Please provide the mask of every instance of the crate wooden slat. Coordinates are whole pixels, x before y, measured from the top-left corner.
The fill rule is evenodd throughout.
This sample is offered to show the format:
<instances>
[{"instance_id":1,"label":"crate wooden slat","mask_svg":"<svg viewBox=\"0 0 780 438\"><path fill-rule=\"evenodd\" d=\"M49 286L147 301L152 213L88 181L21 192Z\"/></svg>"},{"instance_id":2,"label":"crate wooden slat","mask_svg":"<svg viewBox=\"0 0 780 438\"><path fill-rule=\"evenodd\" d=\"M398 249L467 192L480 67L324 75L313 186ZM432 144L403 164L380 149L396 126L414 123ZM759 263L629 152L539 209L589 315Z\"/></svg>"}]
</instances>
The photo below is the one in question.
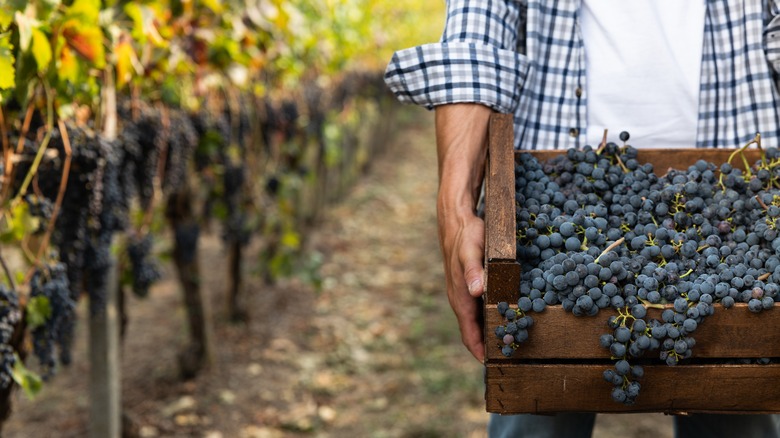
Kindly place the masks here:
<instances>
[{"instance_id":1,"label":"crate wooden slat","mask_svg":"<svg viewBox=\"0 0 780 438\"><path fill-rule=\"evenodd\" d=\"M737 303L734 308L725 309L717 303L714 315L710 316L698 327L694 336L696 343L693 349L696 358L742 358L757 357L756 352L761 352L763 357L780 357L780 330L768 329L772 327L780 327L780 312L767 311L757 314L749 311L746 304ZM535 323L529 330L529 339L513 354L513 359L610 359L609 351L599 345L599 334L612 332L606 323L608 316L617 312L610 310L603 310L593 317L575 317L560 306L548 306L542 313L530 313ZM501 341L493 335L487 339L487 356L489 362L507 360L500 352ZM485 314L486 328L493 328L504 323L495 305L487 305ZM660 309L648 309L648 319L660 319ZM648 357L657 357L658 351L648 353Z\"/></svg>"},{"instance_id":2,"label":"crate wooden slat","mask_svg":"<svg viewBox=\"0 0 780 438\"><path fill-rule=\"evenodd\" d=\"M488 161L485 187L486 199L494 199L511 200L511 202L504 202L486 203L486 257L487 261L516 260L516 245L514 239L516 232L516 225L514 201L514 157L513 148L504 147L507 143L512 145L513 133L513 116L506 114L496 114L491 117L489 127L489 146L488 155L493 158Z\"/></svg>"},{"instance_id":3,"label":"crate wooden slat","mask_svg":"<svg viewBox=\"0 0 780 438\"><path fill-rule=\"evenodd\" d=\"M759 413L777 412L780 401L780 391L777 384L780 373L780 365L680 365L673 367L662 365L645 366L645 378L641 380L642 389L635 405L626 407L611 400L610 391L611 385L603 381L602 375L605 365L569 364L515 364L511 365L486 365L487 393L493 395L487 399L487 411L504 414L517 413L595 412L610 413L641 412L690 413L702 412Z\"/></svg>"},{"instance_id":4,"label":"crate wooden slat","mask_svg":"<svg viewBox=\"0 0 780 438\"><path fill-rule=\"evenodd\" d=\"M501 301L517 303L521 269L516 262L514 176L514 165L518 153L513 152L512 115L494 114L490 124L485 201L487 289L484 298L486 357L486 407L489 412L506 413L605 412L681 412L780 413L780 365L758 365L686 364L670 367L662 364L645 366L645 377L641 379L642 391L634 406L626 406L612 401L609 394L611 386L602 379L602 372L612 365L607 351L598 344L599 335L609 330L605 323L610 311L601 311L597 317L575 317L558 306L550 306L542 313L531 313L536 323L529 331L528 339L510 360L501 355L493 330L501 322L495 305ZM741 304L732 309L724 309L718 305L715 314L707 318L696 331L695 359L780 357L780 311L774 309L754 315ZM733 149L640 149L638 161L653 163L657 174L664 174L668 168L685 169L701 158L719 164L727 161ZM539 160L551 159L564 151L534 151ZM759 159L759 152L755 149L745 152L751 165Z\"/></svg>"}]
</instances>

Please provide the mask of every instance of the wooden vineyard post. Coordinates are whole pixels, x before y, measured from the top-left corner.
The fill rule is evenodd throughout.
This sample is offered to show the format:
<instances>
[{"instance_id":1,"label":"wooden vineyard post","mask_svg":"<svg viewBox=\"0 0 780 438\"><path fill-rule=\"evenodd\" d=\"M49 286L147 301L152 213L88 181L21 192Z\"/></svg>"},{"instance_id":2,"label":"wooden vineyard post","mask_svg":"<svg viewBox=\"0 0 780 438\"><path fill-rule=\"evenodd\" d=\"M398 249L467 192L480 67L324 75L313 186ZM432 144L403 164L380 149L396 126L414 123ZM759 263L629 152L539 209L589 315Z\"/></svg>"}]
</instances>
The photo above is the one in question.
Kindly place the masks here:
<instances>
[{"instance_id":1,"label":"wooden vineyard post","mask_svg":"<svg viewBox=\"0 0 780 438\"><path fill-rule=\"evenodd\" d=\"M119 438L121 434L121 392L119 342L119 318L117 302L117 268L116 261L112 259L110 267L108 268L105 310L90 313L89 326L90 385L90 401L89 436L95 438Z\"/></svg>"},{"instance_id":2,"label":"wooden vineyard post","mask_svg":"<svg viewBox=\"0 0 780 438\"><path fill-rule=\"evenodd\" d=\"M201 283L201 275L199 267L198 244L200 228L192 210L193 199L190 189L186 187L181 190L170 195L168 199L167 212L168 219L174 232L174 260L184 297L184 302L187 312L187 321L190 337L190 344L181 354L179 358L182 377L186 379L195 377L200 370L211 361L212 350L211 315L208 301L204 298Z\"/></svg>"},{"instance_id":3,"label":"wooden vineyard post","mask_svg":"<svg viewBox=\"0 0 780 438\"><path fill-rule=\"evenodd\" d=\"M105 308L89 312L89 356L91 364L89 382L90 405L89 426L89 437L94 438L119 438L121 434L121 392L119 338L117 262L116 257L111 255L105 281ZM116 97L113 81L113 71L108 66L105 71L105 82L103 90L103 100L105 104L103 135L107 141L115 141L117 134Z\"/></svg>"}]
</instances>

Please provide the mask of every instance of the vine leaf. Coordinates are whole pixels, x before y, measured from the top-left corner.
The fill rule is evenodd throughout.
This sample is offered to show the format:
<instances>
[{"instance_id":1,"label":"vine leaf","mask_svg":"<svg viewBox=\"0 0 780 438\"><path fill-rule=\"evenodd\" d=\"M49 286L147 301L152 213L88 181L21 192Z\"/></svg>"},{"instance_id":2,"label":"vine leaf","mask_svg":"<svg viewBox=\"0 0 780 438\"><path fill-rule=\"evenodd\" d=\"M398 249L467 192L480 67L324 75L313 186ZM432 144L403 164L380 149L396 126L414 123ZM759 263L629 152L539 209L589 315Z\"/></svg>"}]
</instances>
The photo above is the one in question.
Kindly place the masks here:
<instances>
[{"instance_id":1,"label":"vine leaf","mask_svg":"<svg viewBox=\"0 0 780 438\"><path fill-rule=\"evenodd\" d=\"M103 46L103 34L100 28L94 25L88 25L76 20L69 20L63 25L62 34L66 41L67 45L82 57L89 61L97 68L101 68L105 66L105 50Z\"/></svg>"},{"instance_id":2,"label":"vine leaf","mask_svg":"<svg viewBox=\"0 0 780 438\"><path fill-rule=\"evenodd\" d=\"M73 52L68 46L63 46L61 49L58 63L57 74L62 81L73 83L77 83L81 70L75 54Z\"/></svg>"},{"instance_id":3,"label":"vine leaf","mask_svg":"<svg viewBox=\"0 0 780 438\"><path fill-rule=\"evenodd\" d=\"M145 5L140 5L134 2L126 4L123 11L130 17L134 24L132 30L132 37L142 45L148 41L158 47L166 47L166 41L161 35L158 29L159 20L154 10Z\"/></svg>"},{"instance_id":4,"label":"vine leaf","mask_svg":"<svg viewBox=\"0 0 780 438\"><path fill-rule=\"evenodd\" d=\"M0 90L15 88L15 72L14 65L15 59L13 53L13 46L10 40L11 33L4 34L0 34Z\"/></svg>"},{"instance_id":5,"label":"vine leaf","mask_svg":"<svg viewBox=\"0 0 780 438\"><path fill-rule=\"evenodd\" d=\"M33 399L40 391L42 387L42 380L37 374L27 369L20 358L15 353L15 363L12 372L12 376L15 382L21 387L28 398Z\"/></svg>"},{"instance_id":6,"label":"vine leaf","mask_svg":"<svg viewBox=\"0 0 780 438\"><path fill-rule=\"evenodd\" d=\"M10 214L5 216L2 230L0 233L0 242L7 243L19 242L23 240L26 235L37 229L40 224L40 220L30 214L27 204L22 202L17 204L10 208Z\"/></svg>"},{"instance_id":7,"label":"vine leaf","mask_svg":"<svg viewBox=\"0 0 780 438\"><path fill-rule=\"evenodd\" d=\"M73 17L77 17L85 24L93 23L93 25L98 22L101 4L100 0L75 0L68 9L68 16Z\"/></svg>"},{"instance_id":8,"label":"vine leaf","mask_svg":"<svg viewBox=\"0 0 780 438\"><path fill-rule=\"evenodd\" d=\"M45 325L46 322L51 316L52 311L49 299L44 296L36 296L29 299L26 309L26 321L31 331L38 327Z\"/></svg>"},{"instance_id":9,"label":"vine leaf","mask_svg":"<svg viewBox=\"0 0 780 438\"><path fill-rule=\"evenodd\" d=\"M52 58L52 51L48 36L39 29L33 29L32 34L32 53L38 67L38 71L42 72L47 69Z\"/></svg>"},{"instance_id":10,"label":"vine leaf","mask_svg":"<svg viewBox=\"0 0 780 438\"><path fill-rule=\"evenodd\" d=\"M116 58L116 66L117 88L121 88L128 83L137 71L136 66L140 64L136 56L134 49L129 41L122 41L115 46L114 50Z\"/></svg>"}]
</instances>

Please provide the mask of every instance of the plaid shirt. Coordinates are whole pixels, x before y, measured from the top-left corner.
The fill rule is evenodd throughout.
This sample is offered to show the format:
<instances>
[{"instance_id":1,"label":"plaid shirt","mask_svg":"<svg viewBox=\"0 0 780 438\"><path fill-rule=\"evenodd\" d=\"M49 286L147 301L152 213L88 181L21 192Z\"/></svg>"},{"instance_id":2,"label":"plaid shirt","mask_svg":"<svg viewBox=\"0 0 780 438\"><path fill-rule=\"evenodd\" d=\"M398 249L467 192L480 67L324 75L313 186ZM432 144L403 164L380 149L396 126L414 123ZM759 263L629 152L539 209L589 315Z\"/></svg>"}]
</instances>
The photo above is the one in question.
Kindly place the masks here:
<instances>
[{"instance_id":1,"label":"plaid shirt","mask_svg":"<svg viewBox=\"0 0 780 438\"><path fill-rule=\"evenodd\" d=\"M442 41L396 52L386 70L385 81L400 100L432 108L436 105L461 102L482 103L500 112L514 114L516 149L544 149L580 147L586 144L587 94L584 47L579 25L580 0L564 0L548 2L540 0L448 0L447 19ZM748 142L760 131L763 145L780 147L780 96L777 89L780 76L780 0L707 0L701 69L697 147L736 147Z\"/></svg>"}]
</instances>

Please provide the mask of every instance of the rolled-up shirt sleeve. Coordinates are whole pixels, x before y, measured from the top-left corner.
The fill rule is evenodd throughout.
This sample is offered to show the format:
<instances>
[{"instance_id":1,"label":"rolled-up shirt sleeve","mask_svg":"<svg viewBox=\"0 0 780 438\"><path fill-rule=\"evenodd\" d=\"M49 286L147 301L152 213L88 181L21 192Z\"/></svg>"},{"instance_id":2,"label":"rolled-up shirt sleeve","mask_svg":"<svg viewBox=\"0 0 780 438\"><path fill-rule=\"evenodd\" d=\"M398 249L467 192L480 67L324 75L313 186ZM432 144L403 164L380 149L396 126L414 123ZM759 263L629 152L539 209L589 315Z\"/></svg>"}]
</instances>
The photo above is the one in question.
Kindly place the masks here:
<instances>
[{"instance_id":1,"label":"rolled-up shirt sleeve","mask_svg":"<svg viewBox=\"0 0 780 438\"><path fill-rule=\"evenodd\" d=\"M399 51L394 54L385 72L385 82L400 101L432 108L440 104L471 102L483 104L503 113L512 113L517 107L528 67L528 58L517 50L521 5L518 1L500 0L449 0L447 7L447 20L441 42L423 45Z\"/></svg>"}]
</instances>

